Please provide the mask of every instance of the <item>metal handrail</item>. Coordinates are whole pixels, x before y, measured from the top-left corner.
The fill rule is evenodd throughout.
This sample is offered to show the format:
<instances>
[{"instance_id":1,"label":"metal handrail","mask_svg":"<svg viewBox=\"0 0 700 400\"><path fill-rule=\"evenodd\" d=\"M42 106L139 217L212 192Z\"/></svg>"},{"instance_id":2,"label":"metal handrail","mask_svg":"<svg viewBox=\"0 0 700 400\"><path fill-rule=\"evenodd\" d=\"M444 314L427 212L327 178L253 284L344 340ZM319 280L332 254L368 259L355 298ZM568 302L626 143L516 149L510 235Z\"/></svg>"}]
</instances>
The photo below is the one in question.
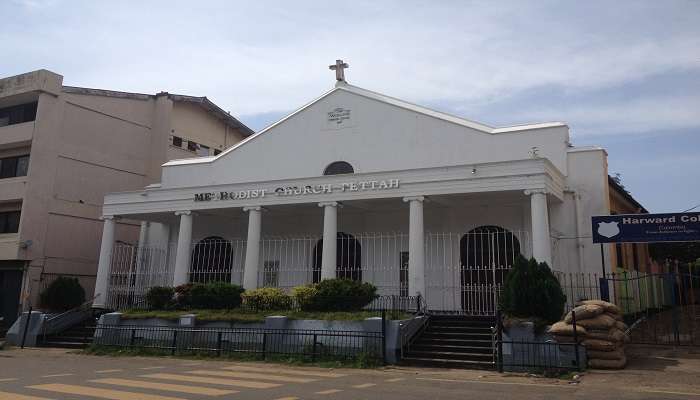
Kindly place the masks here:
<instances>
[{"instance_id":1,"label":"metal handrail","mask_svg":"<svg viewBox=\"0 0 700 400\"><path fill-rule=\"evenodd\" d=\"M79 311L87 311L88 306L92 304L101 294L97 294L92 298L73 308L56 315L45 317L42 326L42 337L45 338L49 329L61 325L59 324L69 316L74 314Z\"/></svg>"}]
</instances>

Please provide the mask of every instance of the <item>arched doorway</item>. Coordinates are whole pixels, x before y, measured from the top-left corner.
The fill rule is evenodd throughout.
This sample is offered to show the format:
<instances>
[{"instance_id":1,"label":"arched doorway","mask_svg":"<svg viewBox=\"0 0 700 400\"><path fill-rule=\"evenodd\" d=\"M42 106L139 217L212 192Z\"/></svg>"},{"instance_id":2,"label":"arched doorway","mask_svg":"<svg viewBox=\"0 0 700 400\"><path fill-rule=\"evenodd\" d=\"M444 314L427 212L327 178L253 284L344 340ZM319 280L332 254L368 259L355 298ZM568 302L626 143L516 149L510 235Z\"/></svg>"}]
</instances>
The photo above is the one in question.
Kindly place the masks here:
<instances>
[{"instance_id":1,"label":"arched doorway","mask_svg":"<svg viewBox=\"0 0 700 400\"><path fill-rule=\"evenodd\" d=\"M189 277L189 281L194 283L221 282L231 282L232 258L232 247L231 242L221 237L215 236L211 236L203 239L196 244L192 250L192 254Z\"/></svg>"},{"instance_id":2,"label":"arched doorway","mask_svg":"<svg viewBox=\"0 0 700 400\"><path fill-rule=\"evenodd\" d=\"M342 232L337 232L337 238L336 267L336 277L354 280L358 281L362 281L362 274L361 265L362 255L361 244L352 235ZM313 282L316 283L321 280L321 274L323 239L319 239L313 250L313 262L312 266L313 276Z\"/></svg>"},{"instance_id":3,"label":"arched doorway","mask_svg":"<svg viewBox=\"0 0 700 400\"><path fill-rule=\"evenodd\" d=\"M506 274L511 267L515 259L520 254L520 244L516 235L504 228L497 226L489 225L475 228L463 235L460 240L460 263L461 305L464 312L472 314L485 315L490 315L496 312L498 295Z\"/></svg>"}]
</instances>

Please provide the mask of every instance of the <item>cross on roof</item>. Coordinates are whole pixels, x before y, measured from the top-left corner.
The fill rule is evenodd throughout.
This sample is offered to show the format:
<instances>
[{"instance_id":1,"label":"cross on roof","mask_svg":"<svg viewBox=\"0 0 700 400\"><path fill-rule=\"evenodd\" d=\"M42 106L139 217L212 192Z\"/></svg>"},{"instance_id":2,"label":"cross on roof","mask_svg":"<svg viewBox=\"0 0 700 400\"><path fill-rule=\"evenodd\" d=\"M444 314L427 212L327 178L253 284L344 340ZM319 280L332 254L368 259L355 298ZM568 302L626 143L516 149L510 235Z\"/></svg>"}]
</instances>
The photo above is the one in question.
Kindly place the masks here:
<instances>
[{"instance_id":1,"label":"cross on roof","mask_svg":"<svg viewBox=\"0 0 700 400\"><path fill-rule=\"evenodd\" d=\"M349 68L349 64L345 63L344 64L343 60L338 59L340 60L336 60L335 64L329 66L330 71L331 70L335 70L336 74L336 80L339 81L345 82L344 70L345 68Z\"/></svg>"}]
</instances>

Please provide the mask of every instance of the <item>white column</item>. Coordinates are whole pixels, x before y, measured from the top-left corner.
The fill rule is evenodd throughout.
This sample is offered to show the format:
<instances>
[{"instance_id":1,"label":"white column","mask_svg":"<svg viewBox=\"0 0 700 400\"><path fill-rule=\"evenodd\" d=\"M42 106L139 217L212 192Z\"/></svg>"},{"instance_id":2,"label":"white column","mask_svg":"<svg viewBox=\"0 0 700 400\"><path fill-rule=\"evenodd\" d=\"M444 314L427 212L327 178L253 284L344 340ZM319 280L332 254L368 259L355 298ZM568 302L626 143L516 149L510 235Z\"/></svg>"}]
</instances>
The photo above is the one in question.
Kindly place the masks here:
<instances>
[{"instance_id":1,"label":"white column","mask_svg":"<svg viewBox=\"0 0 700 400\"><path fill-rule=\"evenodd\" d=\"M115 233L115 222L113 216L103 216L104 222L96 280L94 294L96 297L93 303L93 308L105 308L107 303L107 297L109 285L111 264Z\"/></svg>"},{"instance_id":2,"label":"white column","mask_svg":"<svg viewBox=\"0 0 700 400\"><path fill-rule=\"evenodd\" d=\"M531 208L531 221L533 257L539 262L546 262L550 268L555 268L552 264L551 249L551 243L547 199L547 192L543 189L537 189L535 190L526 190L525 194L530 196Z\"/></svg>"},{"instance_id":3,"label":"white column","mask_svg":"<svg viewBox=\"0 0 700 400\"><path fill-rule=\"evenodd\" d=\"M179 231L176 254L173 281L173 286L177 286L188 283L189 279L189 270L191 259L192 224L192 212L188 210L186 211L178 211L174 214L180 217Z\"/></svg>"},{"instance_id":4,"label":"white column","mask_svg":"<svg viewBox=\"0 0 700 400\"><path fill-rule=\"evenodd\" d=\"M248 213L248 225L246 249L245 261L243 279L243 289L256 289L258 286L258 276L260 253L261 223L261 207L257 206L255 207L244 207L243 211Z\"/></svg>"},{"instance_id":5,"label":"white column","mask_svg":"<svg viewBox=\"0 0 700 400\"><path fill-rule=\"evenodd\" d=\"M318 206L324 208L323 238L322 253L321 280L328 279L332 279L336 278L337 259L337 202L321 202Z\"/></svg>"},{"instance_id":6,"label":"white column","mask_svg":"<svg viewBox=\"0 0 700 400\"><path fill-rule=\"evenodd\" d=\"M408 267L409 289L409 295L415 296L418 295L425 296L425 249L424 232L423 203L425 199L423 196L414 196L410 197L406 197L402 200L409 203L410 210L409 221L409 263Z\"/></svg>"},{"instance_id":7,"label":"white column","mask_svg":"<svg viewBox=\"0 0 700 400\"><path fill-rule=\"evenodd\" d=\"M148 232L150 224L148 221L141 221L137 252L136 279L136 286L140 288L144 277L143 273L148 256L145 249L147 245L148 241Z\"/></svg>"}]
</instances>

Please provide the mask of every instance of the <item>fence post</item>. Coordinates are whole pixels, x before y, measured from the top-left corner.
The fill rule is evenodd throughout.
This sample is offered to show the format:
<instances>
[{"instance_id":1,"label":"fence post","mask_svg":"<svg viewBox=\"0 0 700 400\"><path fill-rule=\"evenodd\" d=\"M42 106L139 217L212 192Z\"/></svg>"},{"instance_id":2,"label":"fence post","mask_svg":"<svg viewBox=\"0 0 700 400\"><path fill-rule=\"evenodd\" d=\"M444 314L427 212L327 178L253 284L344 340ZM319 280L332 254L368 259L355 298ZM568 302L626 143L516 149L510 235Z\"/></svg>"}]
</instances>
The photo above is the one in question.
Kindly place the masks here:
<instances>
[{"instance_id":1,"label":"fence post","mask_svg":"<svg viewBox=\"0 0 700 400\"><path fill-rule=\"evenodd\" d=\"M174 355L176 351L177 342L177 338L178 330L174 330L173 333L173 339L171 349L171 354Z\"/></svg>"},{"instance_id":2,"label":"fence post","mask_svg":"<svg viewBox=\"0 0 700 400\"><path fill-rule=\"evenodd\" d=\"M575 311L571 310L572 317L573 333L574 347L576 364L578 371L582 371L581 367L579 351L579 345L578 340L577 327L576 316Z\"/></svg>"},{"instance_id":3,"label":"fence post","mask_svg":"<svg viewBox=\"0 0 700 400\"><path fill-rule=\"evenodd\" d=\"M312 362L314 362L316 361L317 343L317 335L315 332L313 335L313 341L312 358Z\"/></svg>"},{"instance_id":4,"label":"fence post","mask_svg":"<svg viewBox=\"0 0 700 400\"><path fill-rule=\"evenodd\" d=\"M416 297L416 306L417 314L421 312L421 294L418 294Z\"/></svg>"},{"instance_id":5,"label":"fence post","mask_svg":"<svg viewBox=\"0 0 700 400\"><path fill-rule=\"evenodd\" d=\"M135 338L135 330L133 327L131 330L131 334L130 338L129 347L133 347L134 346Z\"/></svg>"},{"instance_id":6,"label":"fence post","mask_svg":"<svg viewBox=\"0 0 700 400\"><path fill-rule=\"evenodd\" d=\"M222 333L223 332L219 331L217 333L217 347L216 345L217 351L217 356L221 357L222 347Z\"/></svg>"},{"instance_id":7,"label":"fence post","mask_svg":"<svg viewBox=\"0 0 700 400\"><path fill-rule=\"evenodd\" d=\"M267 338L267 332L263 332L262 355L263 360L267 359L266 358L266 354Z\"/></svg>"},{"instance_id":8,"label":"fence post","mask_svg":"<svg viewBox=\"0 0 700 400\"><path fill-rule=\"evenodd\" d=\"M671 286L672 318L672 326L674 338L674 341L677 346L680 345L679 317L678 302L678 296L676 284L676 275L674 270L669 273L669 282Z\"/></svg>"},{"instance_id":9,"label":"fence post","mask_svg":"<svg viewBox=\"0 0 700 400\"><path fill-rule=\"evenodd\" d=\"M32 305L30 304L27 317L24 328L21 343L21 349L23 349L24 348L27 334L29 325L31 321L32 310Z\"/></svg>"},{"instance_id":10,"label":"fence post","mask_svg":"<svg viewBox=\"0 0 700 400\"><path fill-rule=\"evenodd\" d=\"M503 330L502 321L502 317L501 310L497 308L496 315L496 355L497 359L496 361L497 365L497 369L499 373L503 373L503 359L502 336L502 328Z\"/></svg>"},{"instance_id":11,"label":"fence post","mask_svg":"<svg viewBox=\"0 0 700 400\"><path fill-rule=\"evenodd\" d=\"M382 328L381 332L382 338L381 337L382 352L382 356L383 364L386 365L387 363L386 339L386 312L384 309L381 314L381 318Z\"/></svg>"}]
</instances>

